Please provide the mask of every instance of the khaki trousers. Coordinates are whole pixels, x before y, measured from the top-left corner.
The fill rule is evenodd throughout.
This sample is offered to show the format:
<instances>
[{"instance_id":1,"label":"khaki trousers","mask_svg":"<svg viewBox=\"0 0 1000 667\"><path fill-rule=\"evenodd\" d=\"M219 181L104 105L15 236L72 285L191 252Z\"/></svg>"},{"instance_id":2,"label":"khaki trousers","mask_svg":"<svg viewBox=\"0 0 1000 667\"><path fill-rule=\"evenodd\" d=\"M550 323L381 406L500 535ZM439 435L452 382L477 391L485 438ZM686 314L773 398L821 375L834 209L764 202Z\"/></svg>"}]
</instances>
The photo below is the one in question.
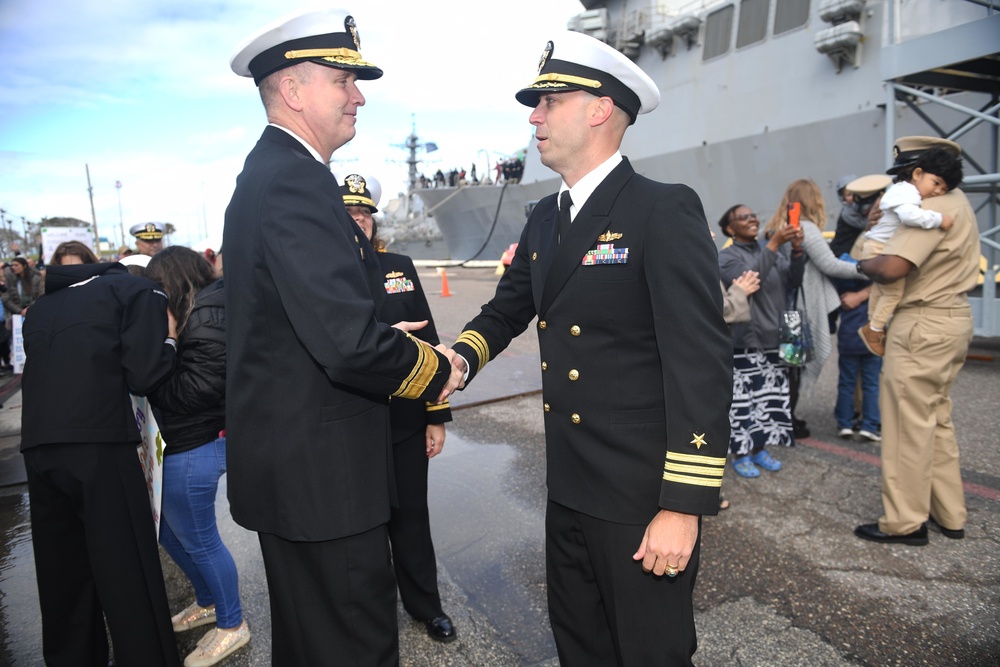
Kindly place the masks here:
<instances>
[{"instance_id":1,"label":"khaki trousers","mask_svg":"<svg viewBox=\"0 0 1000 667\"><path fill-rule=\"evenodd\" d=\"M952 406L950 392L956 377L964 362L973 333L971 311L967 305L953 308L907 308L897 311L887 335L885 359L881 381L880 402L882 417L882 493L884 513L879 520L879 529L890 534L904 534L916 531L931 515L943 528L964 529L967 514L962 484L958 448L951 419Z\"/></svg>"}]
</instances>

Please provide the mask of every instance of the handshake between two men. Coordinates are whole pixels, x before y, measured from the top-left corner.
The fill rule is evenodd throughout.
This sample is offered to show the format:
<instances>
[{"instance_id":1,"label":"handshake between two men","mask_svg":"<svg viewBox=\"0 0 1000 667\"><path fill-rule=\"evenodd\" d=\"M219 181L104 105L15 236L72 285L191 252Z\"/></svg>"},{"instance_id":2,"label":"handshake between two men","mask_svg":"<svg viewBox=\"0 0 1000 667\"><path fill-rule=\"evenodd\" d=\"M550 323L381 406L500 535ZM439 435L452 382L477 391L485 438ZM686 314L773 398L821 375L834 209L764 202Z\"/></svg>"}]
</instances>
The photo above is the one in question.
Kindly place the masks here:
<instances>
[{"instance_id":1,"label":"handshake between two men","mask_svg":"<svg viewBox=\"0 0 1000 667\"><path fill-rule=\"evenodd\" d=\"M447 357L451 363L451 371L449 379L438 398L436 403L443 403L457 389L463 389L465 385L464 381L468 371L468 365L465 359L457 354L451 349L442 344L435 346L414 336L414 339L437 350ZM401 321L391 326L407 333L421 329L428 324L427 320L413 322L407 321Z\"/></svg>"}]
</instances>

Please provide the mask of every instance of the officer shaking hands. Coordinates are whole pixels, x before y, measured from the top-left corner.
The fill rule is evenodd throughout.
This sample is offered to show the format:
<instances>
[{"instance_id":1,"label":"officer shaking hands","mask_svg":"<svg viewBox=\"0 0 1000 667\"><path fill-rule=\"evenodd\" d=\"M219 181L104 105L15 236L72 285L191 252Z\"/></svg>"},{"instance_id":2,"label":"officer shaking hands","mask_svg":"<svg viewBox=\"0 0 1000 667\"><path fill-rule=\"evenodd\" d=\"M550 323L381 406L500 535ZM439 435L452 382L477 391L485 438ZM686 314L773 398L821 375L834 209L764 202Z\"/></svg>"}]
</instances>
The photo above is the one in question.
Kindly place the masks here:
<instances>
[{"instance_id":1,"label":"officer shaking hands","mask_svg":"<svg viewBox=\"0 0 1000 667\"><path fill-rule=\"evenodd\" d=\"M732 392L731 343L723 317L717 255L698 195L687 186L658 183L638 175L618 150L627 127L659 105L660 93L646 74L619 52L588 36L569 31L555 37L545 46L537 77L514 97L529 108L541 161L563 177L559 193L542 198L528 219L509 269L500 280L494 297L457 337L455 361L471 380L538 316L547 454L546 560L550 619L562 665L690 665L696 644L691 600L699 561L700 515L717 513L729 435L728 413Z\"/></svg>"}]
</instances>

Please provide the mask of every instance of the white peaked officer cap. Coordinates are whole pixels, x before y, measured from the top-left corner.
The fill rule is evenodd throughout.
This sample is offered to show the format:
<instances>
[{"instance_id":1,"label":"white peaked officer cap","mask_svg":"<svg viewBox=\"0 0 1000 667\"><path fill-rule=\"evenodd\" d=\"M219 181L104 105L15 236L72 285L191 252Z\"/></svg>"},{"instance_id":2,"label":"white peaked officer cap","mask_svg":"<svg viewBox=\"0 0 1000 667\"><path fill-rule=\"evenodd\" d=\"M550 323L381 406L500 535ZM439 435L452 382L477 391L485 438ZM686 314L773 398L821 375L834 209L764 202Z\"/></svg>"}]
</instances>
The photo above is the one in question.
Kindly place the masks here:
<instances>
[{"instance_id":1,"label":"white peaked officer cap","mask_svg":"<svg viewBox=\"0 0 1000 667\"><path fill-rule=\"evenodd\" d=\"M276 21L253 33L239 45L230 60L231 69L240 76L253 77L257 85L271 73L306 61L354 72L361 80L372 80L382 76L382 70L362 58L360 51L360 39L355 19L343 9L324 9L297 12Z\"/></svg>"},{"instance_id":2,"label":"white peaked officer cap","mask_svg":"<svg viewBox=\"0 0 1000 667\"><path fill-rule=\"evenodd\" d=\"M566 31L548 42L541 57L537 76L533 83L517 92L515 96L518 102L534 108L543 94L582 90L597 96L610 97L616 105L626 111L634 124L637 115L647 113L655 109L660 101L660 92L651 78L623 54L599 40L578 32Z\"/></svg>"},{"instance_id":3,"label":"white peaked officer cap","mask_svg":"<svg viewBox=\"0 0 1000 667\"><path fill-rule=\"evenodd\" d=\"M156 222L146 222L144 223L138 223L130 227L130 234L139 240L150 241L161 240L165 233L165 227L162 223Z\"/></svg>"},{"instance_id":4,"label":"white peaked officer cap","mask_svg":"<svg viewBox=\"0 0 1000 667\"><path fill-rule=\"evenodd\" d=\"M144 268L147 267L152 257L148 255L140 254L133 254L119 259L117 262L125 266L139 266Z\"/></svg>"},{"instance_id":5,"label":"white peaked officer cap","mask_svg":"<svg viewBox=\"0 0 1000 667\"><path fill-rule=\"evenodd\" d=\"M377 206L380 201L382 193L382 187L379 181L375 177L369 176L367 178L367 184L373 203Z\"/></svg>"}]
</instances>

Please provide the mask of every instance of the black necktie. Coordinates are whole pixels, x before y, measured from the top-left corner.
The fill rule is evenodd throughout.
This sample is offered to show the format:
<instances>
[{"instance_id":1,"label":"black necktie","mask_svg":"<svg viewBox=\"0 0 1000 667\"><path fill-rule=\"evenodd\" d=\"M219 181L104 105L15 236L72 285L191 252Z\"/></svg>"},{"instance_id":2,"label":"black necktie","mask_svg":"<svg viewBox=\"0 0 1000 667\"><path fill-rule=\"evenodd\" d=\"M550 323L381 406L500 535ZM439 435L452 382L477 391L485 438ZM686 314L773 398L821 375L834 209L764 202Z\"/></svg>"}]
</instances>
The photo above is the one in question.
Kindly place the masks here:
<instances>
[{"instance_id":1,"label":"black necktie","mask_svg":"<svg viewBox=\"0 0 1000 667\"><path fill-rule=\"evenodd\" d=\"M571 219L570 209L573 204L569 190L564 190L560 197L559 222L559 234L560 242L564 239L570 227Z\"/></svg>"}]
</instances>

